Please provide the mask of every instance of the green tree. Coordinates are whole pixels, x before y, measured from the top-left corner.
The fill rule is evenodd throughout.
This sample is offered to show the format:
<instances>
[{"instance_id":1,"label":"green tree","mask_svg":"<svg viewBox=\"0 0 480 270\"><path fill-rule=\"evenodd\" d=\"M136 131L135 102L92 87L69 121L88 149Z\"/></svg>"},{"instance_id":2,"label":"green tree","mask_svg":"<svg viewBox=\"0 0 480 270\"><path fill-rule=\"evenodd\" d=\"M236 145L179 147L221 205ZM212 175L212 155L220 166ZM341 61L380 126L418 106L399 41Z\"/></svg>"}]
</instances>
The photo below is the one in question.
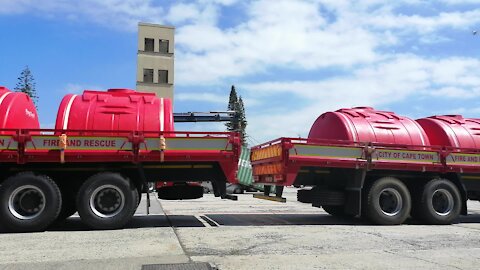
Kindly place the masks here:
<instances>
[{"instance_id":1,"label":"green tree","mask_svg":"<svg viewBox=\"0 0 480 270\"><path fill-rule=\"evenodd\" d=\"M246 141L248 136L246 132L247 122L246 117L244 104L243 100L241 96L239 96L238 103L238 110L237 108L238 114L239 132L240 132L242 140L242 144L245 146L247 146L247 142Z\"/></svg>"},{"instance_id":2,"label":"green tree","mask_svg":"<svg viewBox=\"0 0 480 270\"><path fill-rule=\"evenodd\" d=\"M13 89L17 92L22 92L26 94L32 99L35 104L36 105L37 105L38 97L36 91L36 84L33 75L28 66L26 66L24 70L21 73L17 80L18 80L15 88Z\"/></svg>"},{"instance_id":3,"label":"green tree","mask_svg":"<svg viewBox=\"0 0 480 270\"><path fill-rule=\"evenodd\" d=\"M234 132L239 132L242 140L242 144L246 146L247 145L246 140L247 136L246 132L247 122L246 118L244 105L242 97L237 95L236 88L232 84L229 98L228 109L230 111L235 111L235 118L226 123L227 130Z\"/></svg>"}]
</instances>

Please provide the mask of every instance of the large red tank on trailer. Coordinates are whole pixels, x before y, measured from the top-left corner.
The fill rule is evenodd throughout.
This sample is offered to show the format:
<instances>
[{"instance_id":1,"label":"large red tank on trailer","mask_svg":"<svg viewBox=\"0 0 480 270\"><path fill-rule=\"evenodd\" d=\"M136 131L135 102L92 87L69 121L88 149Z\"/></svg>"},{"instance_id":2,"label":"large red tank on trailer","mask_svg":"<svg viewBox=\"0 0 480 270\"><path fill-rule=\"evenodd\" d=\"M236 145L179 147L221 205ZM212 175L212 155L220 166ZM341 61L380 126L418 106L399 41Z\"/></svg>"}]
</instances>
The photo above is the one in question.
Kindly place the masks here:
<instances>
[{"instance_id":1,"label":"large red tank on trailer","mask_svg":"<svg viewBox=\"0 0 480 270\"><path fill-rule=\"evenodd\" d=\"M399 116L392 112L382 111L378 111L370 107L356 107L349 109L341 109L334 112L327 112L318 117L311 129L308 138L313 139L344 140L360 142L371 142L395 144L416 145L426 146L430 145L428 137L418 123L408 117Z\"/></svg>"},{"instance_id":2,"label":"large red tank on trailer","mask_svg":"<svg viewBox=\"0 0 480 270\"><path fill-rule=\"evenodd\" d=\"M157 97L154 93L143 93L128 89L110 89L107 91L98 91L86 90L80 95L70 94L65 96L61 102L57 116L56 125L56 129L82 130L125 131L174 131L172 103L170 99Z\"/></svg>"},{"instance_id":3,"label":"large red tank on trailer","mask_svg":"<svg viewBox=\"0 0 480 270\"><path fill-rule=\"evenodd\" d=\"M23 93L19 92L13 92L5 87L0 86L0 129L38 129L40 128L37 111L35 106L33 102L29 96ZM0 134L12 133L13 132L3 131Z\"/></svg>"},{"instance_id":4,"label":"large red tank on trailer","mask_svg":"<svg viewBox=\"0 0 480 270\"><path fill-rule=\"evenodd\" d=\"M416 120L422 127L425 131L432 145L448 146L462 148L480 148L480 119L474 119L464 118L460 115L444 115L442 116L433 116Z\"/></svg>"}]
</instances>

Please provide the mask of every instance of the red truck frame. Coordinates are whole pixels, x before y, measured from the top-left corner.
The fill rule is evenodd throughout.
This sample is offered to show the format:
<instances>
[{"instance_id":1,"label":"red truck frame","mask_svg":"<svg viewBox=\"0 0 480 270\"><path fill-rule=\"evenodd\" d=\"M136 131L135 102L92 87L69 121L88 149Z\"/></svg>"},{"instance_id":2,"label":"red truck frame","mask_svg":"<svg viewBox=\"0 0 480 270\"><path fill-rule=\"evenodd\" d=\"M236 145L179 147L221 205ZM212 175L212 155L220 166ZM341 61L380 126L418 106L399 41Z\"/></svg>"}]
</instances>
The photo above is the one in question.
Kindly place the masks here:
<instances>
[{"instance_id":1,"label":"red truck frame","mask_svg":"<svg viewBox=\"0 0 480 270\"><path fill-rule=\"evenodd\" d=\"M280 138L252 148L251 157L254 178L254 182L277 187L277 197L281 197L282 186L311 186L311 189L298 190L298 200L310 203L314 206L323 208L332 215L365 217L377 224L401 224L410 216L427 223L436 224L449 224L460 214L467 214L467 199L480 200L480 151L476 149L464 149L447 147L400 145L390 144L295 138Z\"/></svg>"},{"instance_id":2,"label":"red truck frame","mask_svg":"<svg viewBox=\"0 0 480 270\"><path fill-rule=\"evenodd\" d=\"M160 132L68 130L40 129L42 130L0 130L0 213L2 224L12 231L30 231L43 230L56 221L62 220L78 211L83 222L93 229L105 229L121 228L130 220L139 204L141 192L145 190L147 182L167 181L172 182L192 182L211 181L214 185L216 196L227 197L225 187L227 182L237 183L236 174L241 147L240 139L238 133L220 132Z\"/></svg>"}]
</instances>

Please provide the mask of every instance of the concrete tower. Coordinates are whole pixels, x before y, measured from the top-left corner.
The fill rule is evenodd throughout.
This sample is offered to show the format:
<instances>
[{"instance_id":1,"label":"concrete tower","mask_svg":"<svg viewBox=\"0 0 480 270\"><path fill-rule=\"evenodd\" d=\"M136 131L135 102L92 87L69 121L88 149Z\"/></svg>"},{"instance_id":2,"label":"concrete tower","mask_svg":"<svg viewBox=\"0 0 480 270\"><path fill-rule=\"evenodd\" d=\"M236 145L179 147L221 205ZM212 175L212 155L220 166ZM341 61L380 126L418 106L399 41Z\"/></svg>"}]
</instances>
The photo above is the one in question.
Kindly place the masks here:
<instances>
[{"instance_id":1,"label":"concrete tower","mask_svg":"<svg viewBox=\"0 0 480 270\"><path fill-rule=\"evenodd\" d=\"M173 100L174 90L174 27L145 23L139 23L138 28L138 42L137 65L137 81L136 85L137 91L146 92L155 92L157 96L169 98Z\"/></svg>"}]
</instances>

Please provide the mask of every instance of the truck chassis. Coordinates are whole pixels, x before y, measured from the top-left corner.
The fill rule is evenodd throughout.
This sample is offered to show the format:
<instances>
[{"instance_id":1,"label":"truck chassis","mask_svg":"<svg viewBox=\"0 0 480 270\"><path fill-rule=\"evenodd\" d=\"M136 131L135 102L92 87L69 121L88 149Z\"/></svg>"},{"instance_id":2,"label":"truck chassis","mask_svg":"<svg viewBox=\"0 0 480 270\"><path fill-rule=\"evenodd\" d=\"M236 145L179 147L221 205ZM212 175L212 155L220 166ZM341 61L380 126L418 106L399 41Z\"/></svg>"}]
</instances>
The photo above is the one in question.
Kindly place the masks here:
<instances>
[{"instance_id":1,"label":"truck chassis","mask_svg":"<svg viewBox=\"0 0 480 270\"><path fill-rule=\"evenodd\" d=\"M1 130L0 141L0 210L1 222L8 230L19 232L43 230L52 224L70 216L77 211L85 224L94 229L112 229L121 228L131 219L140 201L141 193L147 189L147 182L167 181L174 182L213 181L215 188L215 195L223 198L228 197L225 190L227 182L236 183L236 174L240 149L240 141L238 133L216 132L165 132L58 130Z\"/></svg>"},{"instance_id":2,"label":"truck chassis","mask_svg":"<svg viewBox=\"0 0 480 270\"><path fill-rule=\"evenodd\" d=\"M252 148L251 158L255 182L277 187L281 191L283 186L300 185L313 187L298 191L298 201L310 203L315 207L322 207L331 215L364 217L374 223L386 225L401 224L410 216L427 224L450 224L461 214L467 214L466 200L480 200L480 151L476 149L463 149L450 147L420 146L311 139L293 138L280 138ZM277 192L277 196L281 197L281 192Z\"/></svg>"}]
</instances>

